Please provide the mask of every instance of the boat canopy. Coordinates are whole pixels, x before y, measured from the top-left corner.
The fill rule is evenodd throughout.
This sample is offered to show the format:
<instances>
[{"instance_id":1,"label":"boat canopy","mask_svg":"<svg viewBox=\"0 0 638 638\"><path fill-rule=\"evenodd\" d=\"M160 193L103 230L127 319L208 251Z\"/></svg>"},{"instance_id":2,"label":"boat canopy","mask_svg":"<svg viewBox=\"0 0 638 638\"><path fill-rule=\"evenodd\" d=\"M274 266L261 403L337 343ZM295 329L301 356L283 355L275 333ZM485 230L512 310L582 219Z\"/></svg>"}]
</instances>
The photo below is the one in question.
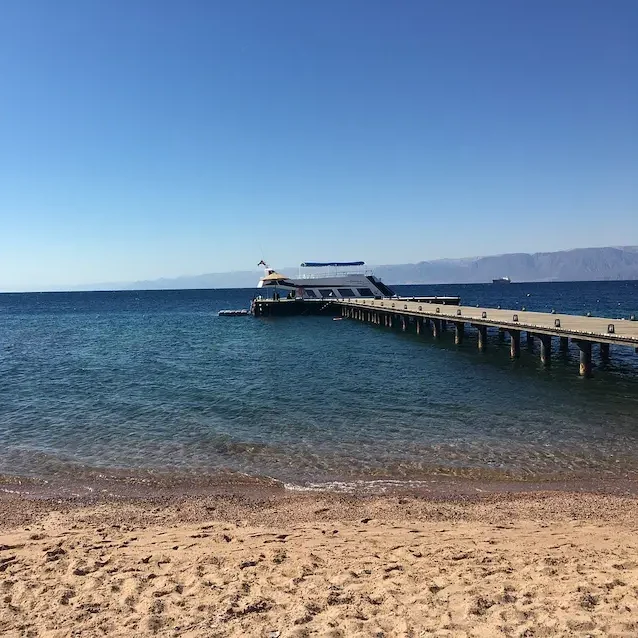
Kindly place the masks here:
<instances>
[{"instance_id":1,"label":"boat canopy","mask_svg":"<svg viewBox=\"0 0 638 638\"><path fill-rule=\"evenodd\" d=\"M300 267L341 267L360 266L365 265L365 261L356 261L352 262L304 262L300 264Z\"/></svg>"},{"instance_id":2,"label":"boat canopy","mask_svg":"<svg viewBox=\"0 0 638 638\"><path fill-rule=\"evenodd\" d=\"M262 281L283 281L287 279L287 276L276 272L273 272L268 275L262 278Z\"/></svg>"}]
</instances>

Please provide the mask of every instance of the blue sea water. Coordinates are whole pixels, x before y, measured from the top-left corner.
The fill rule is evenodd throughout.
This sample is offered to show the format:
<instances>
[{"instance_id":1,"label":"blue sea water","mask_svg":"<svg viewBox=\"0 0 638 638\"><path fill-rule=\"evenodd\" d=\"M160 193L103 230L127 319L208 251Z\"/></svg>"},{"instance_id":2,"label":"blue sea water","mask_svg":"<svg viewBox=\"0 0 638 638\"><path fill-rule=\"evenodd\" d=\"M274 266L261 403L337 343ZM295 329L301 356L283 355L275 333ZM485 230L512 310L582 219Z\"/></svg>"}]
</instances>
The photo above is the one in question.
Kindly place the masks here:
<instances>
[{"instance_id":1,"label":"blue sea water","mask_svg":"<svg viewBox=\"0 0 638 638\"><path fill-rule=\"evenodd\" d=\"M537 352L524 351L520 360L510 361L508 344L491 335L488 351L479 354L471 337L457 348L449 334L439 341L352 321L332 321L330 317L252 318L218 318L219 309L248 307L254 290L85 292L0 295L0 474L47 479L88 475L92 472L165 473L184 481L228 471L273 478L298 486L340 481L419 480L438 474L513 480L635 477L638 469L638 356L630 348L612 348L610 363L597 362L593 380L579 379L576 352L555 357L550 369L541 368ZM594 282L398 287L399 294L460 295L464 303L574 313L626 318L638 312L638 282Z\"/></svg>"}]
</instances>

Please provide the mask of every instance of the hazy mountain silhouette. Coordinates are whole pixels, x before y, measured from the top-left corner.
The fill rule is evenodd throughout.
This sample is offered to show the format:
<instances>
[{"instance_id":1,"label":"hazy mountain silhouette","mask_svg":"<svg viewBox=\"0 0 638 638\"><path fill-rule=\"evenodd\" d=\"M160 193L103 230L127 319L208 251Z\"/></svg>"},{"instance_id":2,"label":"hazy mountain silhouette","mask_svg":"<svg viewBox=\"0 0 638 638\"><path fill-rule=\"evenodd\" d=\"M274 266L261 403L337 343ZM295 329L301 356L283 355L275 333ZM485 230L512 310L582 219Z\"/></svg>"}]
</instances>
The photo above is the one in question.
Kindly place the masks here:
<instances>
[{"instance_id":1,"label":"hazy mountain silhouette","mask_svg":"<svg viewBox=\"0 0 638 638\"><path fill-rule=\"evenodd\" d=\"M490 282L495 278L507 276L517 282L540 281L573 281L638 279L638 246L628 247L587 248L555 252L533 253L517 253L473 258L427 261L414 264L378 267L375 271L389 283L399 284L418 283L475 283Z\"/></svg>"},{"instance_id":2,"label":"hazy mountain silhouette","mask_svg":"<svg viewBox=\"0 0 638 638\"><path fill-rule=\"evenodd\" d=\"M554 252L505 254L501 255L458 259L442 259L411 264L381 265L374 267L374 273L390 284L469 283L491 282L495 278L507 276L515 282L545 281L629 280L638 278L638 246L621 247L585 248ZM89 288L96 290L115 289L253 288L264 271L252 270L235 272L215 273L115 284L101 284ZM291 276L296 276L297 266L277 269Z\"/></svg>"}]
</instances>

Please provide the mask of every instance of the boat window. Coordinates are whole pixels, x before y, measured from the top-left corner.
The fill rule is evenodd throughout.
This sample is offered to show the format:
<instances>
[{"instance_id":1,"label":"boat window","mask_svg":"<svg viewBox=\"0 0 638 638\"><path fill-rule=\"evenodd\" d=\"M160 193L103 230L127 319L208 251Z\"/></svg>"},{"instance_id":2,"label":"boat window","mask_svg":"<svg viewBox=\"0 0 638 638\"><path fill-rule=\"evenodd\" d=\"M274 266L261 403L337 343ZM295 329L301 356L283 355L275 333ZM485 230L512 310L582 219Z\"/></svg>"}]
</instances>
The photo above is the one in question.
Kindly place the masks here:
<instances>
[{"instance_id":1,"label":"boat window","mask_svg":"<svg viewBox=\"0 0 638 638\"><path fill-rule=\"evenodd\" d=\"M367 297L372 297L373 295L371 289L367 288L357 288L358 292L360 296Z\"/></svg>"},{"instance_id":2,"label":"boat window","mask_svg":"<svg viewBox=\"0 0 638 638\"><path fill-rule=\"evenodd\" d=\"M325 298L330 297L334 297L334 294L332 289L320 289L320 292L321 296Z\"/></svg>"},{"instance_id":3,"label":"boat window","mask_svg":"<svg viewBox=\"0 0 638 638\"><path fill-rule=\"evenodd\" d=\"M346 297L353 297L354 295L353 291L351 289L345 288L339 288L338 291L341 296Z\"/></svg>"},{"instance_id":4,"label":"boat window","mask_svg":"<svg viewBox=\"0 0 638 638\"><path fill-rule=\"evenodd\" d=\"M311 298L316 298L316 294L313 290L309 289L306 289L304 292L304 296Z\"/></svg>"}]
</instances>

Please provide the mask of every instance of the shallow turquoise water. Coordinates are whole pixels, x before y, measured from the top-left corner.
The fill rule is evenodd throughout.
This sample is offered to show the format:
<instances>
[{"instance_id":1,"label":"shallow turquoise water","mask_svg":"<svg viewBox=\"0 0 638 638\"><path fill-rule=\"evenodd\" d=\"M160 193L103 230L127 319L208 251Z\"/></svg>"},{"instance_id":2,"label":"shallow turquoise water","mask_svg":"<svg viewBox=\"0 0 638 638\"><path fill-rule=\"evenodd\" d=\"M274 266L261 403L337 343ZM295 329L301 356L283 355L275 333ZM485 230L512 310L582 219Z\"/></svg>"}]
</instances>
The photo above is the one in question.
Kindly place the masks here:
<instances>
[{"instance_id":1,"label":"shallow turquoise water","mask_svg":"<svg viewBox=\"0 0 638 638\"><path fill-rule=\"evenodd\" d=\"M537 354L524 351L520 361L510 362L508 345L493 335L487 353L477 353L472 335L461 348L454 347L451 334L439 341L356 322L317 317L279 319L217 318L219 308L248 307L253 290L0 295L0 473L44 478L79 475L98 468L133 474L142 470L169 472L182 480L227 470L276 478L296 485L381 478L418 480L440 472L469 476L545 479L556 477L627 477L638 470L638 357L631 349L612 348L612 362L595 370L595 379L584 381L577 375L577 353L555 358L550 371L541 368ZM400 292L461 295L464 303L548 310L620 317L638 313L638 282L415 287Z\"/></svg>"}]
</instances>

